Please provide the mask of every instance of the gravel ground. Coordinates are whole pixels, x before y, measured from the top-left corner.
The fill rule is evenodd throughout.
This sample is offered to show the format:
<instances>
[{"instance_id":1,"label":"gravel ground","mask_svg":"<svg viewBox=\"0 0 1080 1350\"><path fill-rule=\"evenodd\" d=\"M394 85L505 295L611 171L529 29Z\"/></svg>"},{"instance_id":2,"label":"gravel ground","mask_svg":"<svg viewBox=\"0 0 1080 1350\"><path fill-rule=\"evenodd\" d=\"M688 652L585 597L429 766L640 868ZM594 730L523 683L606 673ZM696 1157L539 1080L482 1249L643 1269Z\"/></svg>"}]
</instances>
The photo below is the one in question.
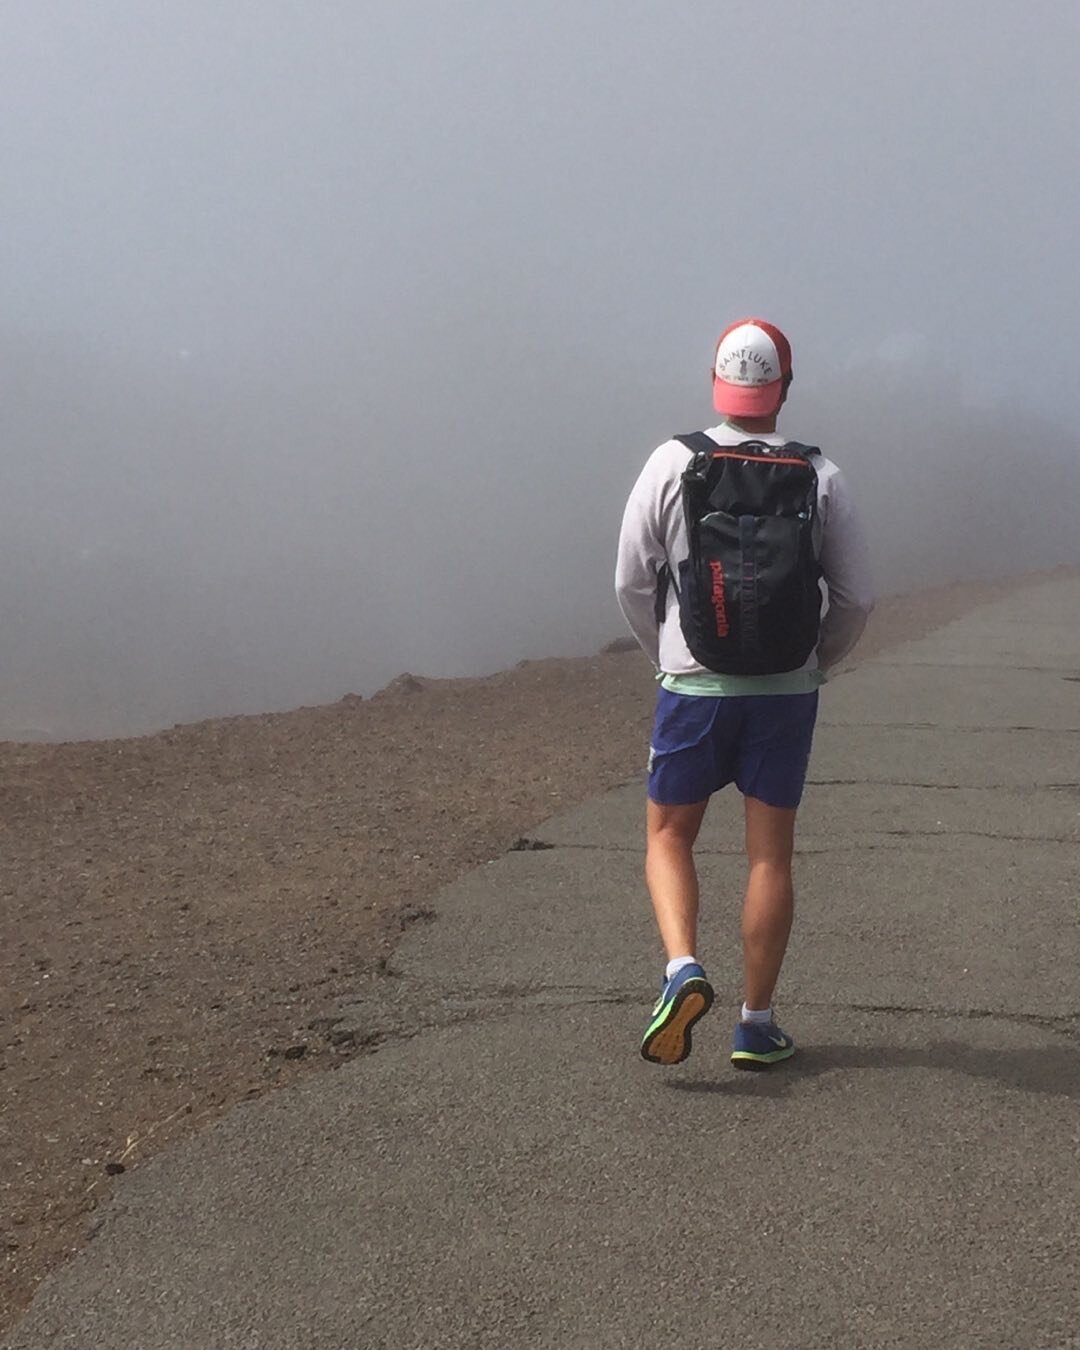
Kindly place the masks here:
<instances>
[{"instance_id":1,"label":"gravel ground","mask_svg":"<svg viewBox=\"0 0 1080 1350\"><path fill-rule=\"evenodd\" d=\"M651 670L637 651L609 650L592 658L532 662L487 678L445 681L402 676L377 696L292 712L205 722L142 738L49 746L0 743L2 860L0 876L0 1331L14 1319L42 1278L84 1242L119 1175L239 1101L340 1062L357 1048L335 1044L325 1016L361 974L386 960L403 928L423 917L425 903L443 884L510 847L551 814L627 780L643 770L653 694ZM882 602L857 653L858 659L925 632L1022 583L954 585Z\"/></svg>"}]
</instances>

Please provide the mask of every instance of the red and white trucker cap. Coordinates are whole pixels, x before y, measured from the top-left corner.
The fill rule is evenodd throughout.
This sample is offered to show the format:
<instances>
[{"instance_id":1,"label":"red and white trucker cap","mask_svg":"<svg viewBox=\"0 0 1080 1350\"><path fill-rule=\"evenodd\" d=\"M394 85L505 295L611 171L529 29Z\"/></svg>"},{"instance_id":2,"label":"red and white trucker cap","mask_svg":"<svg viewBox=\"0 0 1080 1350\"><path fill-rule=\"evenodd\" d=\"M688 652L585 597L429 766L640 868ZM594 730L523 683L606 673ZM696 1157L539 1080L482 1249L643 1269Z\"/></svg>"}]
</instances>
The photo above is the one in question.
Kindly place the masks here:
<instances>
[{"instance_id":1,"label":"red and white trucker cap","mask_svg":"<svg viewBox=\"0 0 1080 1350\"><path fill-rule=\"evenodd\" d=\"M714 365L714 406L719 412L736 417L769 417L779 409L785 376L791 375L791 352L788 340L776 326L756 318L738 320L725 330L718 341Z\"/></svg>"}]
</instances>

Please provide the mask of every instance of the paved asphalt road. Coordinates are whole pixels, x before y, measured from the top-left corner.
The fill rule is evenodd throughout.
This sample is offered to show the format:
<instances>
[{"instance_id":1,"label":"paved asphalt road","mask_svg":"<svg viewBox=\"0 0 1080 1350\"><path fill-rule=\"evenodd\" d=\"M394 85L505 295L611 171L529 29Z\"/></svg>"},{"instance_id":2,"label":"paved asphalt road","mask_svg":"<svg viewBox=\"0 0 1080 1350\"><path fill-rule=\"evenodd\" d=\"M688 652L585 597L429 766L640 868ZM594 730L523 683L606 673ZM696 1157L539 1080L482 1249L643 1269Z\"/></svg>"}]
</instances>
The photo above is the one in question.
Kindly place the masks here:
<instances>
[{"instance_id":1,"label":"paved asphalt road","mask_svg":"<svg viewBox=\"0 0 1080 1350\"><path fill-rule=\"evenodd\" d=\"M554 1350L876 1347L1051 1350L1080 1346L1080 863L1080 583L1070 579L1019 593L835 681L826 691L800 837L800 917L781 993L783 1021L801 1043L798 1058L766 1075L736 1075L725 1056L738 997L737 909L741 880L737 800L719 798L703 835L704 953L720 997L686 1064L670 1071L647 1065L636 1054L660 968L640 873L642 790L633 784L538 830L549 850L509 853L442 893L432 923L412 929L388 975L341 1009L343 1024L382 1038L375 1054L234 1112L216 1127L126 1178L103 1229L71 1266L47 1283L10 1342L10 1350L74 1346L97 1350L340 1350L550 1347Z\"/></svg>"}]
</instances>

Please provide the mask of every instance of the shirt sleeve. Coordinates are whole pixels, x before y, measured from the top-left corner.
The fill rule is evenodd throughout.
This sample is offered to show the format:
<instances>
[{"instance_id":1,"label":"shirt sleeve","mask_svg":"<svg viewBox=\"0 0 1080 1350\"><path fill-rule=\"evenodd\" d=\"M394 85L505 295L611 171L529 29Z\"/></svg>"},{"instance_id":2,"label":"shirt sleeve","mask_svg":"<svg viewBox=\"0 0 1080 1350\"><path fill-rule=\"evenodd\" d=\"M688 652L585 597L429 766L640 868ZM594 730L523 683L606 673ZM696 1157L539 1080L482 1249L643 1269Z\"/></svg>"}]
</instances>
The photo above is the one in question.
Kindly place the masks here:
<instances>
[{"instance_id":1,"label":"shirt sleeve","mask_svg":"<svg viewBox=\"0 0 1080 1350\"><path fill-rule=\"evenodd\" d=\"M845 480L839 470L830 480L821 549L819 557L828 591L828 609L823 622L818 648L818 665L824 672L834 666L852 650L862 633L875 602L867 540Z\"/></svg>"},{"instance_id":2,"label":"shirt sleeve","mask_svg":"<svg viewBox=\"0 0 1080 1350\"><path fill-rule=\"evenodd\" d=\"M654 665L659 669L659 628L656 617L657 571L667 557L663 531L663 485L658 463L659 450L652 455L631 491L624 513L619 537L615 578L616 595L623 614L636 639Z\"/></svg>"}]
</instances>

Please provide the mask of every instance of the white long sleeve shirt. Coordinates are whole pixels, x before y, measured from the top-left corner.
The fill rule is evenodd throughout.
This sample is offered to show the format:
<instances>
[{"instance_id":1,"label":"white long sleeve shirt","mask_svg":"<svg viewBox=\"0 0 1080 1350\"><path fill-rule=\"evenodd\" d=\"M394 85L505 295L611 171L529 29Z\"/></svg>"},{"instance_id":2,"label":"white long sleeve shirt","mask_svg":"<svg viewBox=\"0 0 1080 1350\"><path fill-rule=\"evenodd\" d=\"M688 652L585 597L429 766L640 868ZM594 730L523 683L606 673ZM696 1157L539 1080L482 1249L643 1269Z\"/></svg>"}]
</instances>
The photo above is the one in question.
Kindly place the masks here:
<instances>
[{"instance_id":1,"label":"white long sleeve shirt","mask_svg":"<svg viewBox=\"0 0 1080 1350\"><path fill-rule=\"evenodd\" d=\"M818 480L817 552L827 590L828 603L817 648L800 671L784 676L721 677L705 669L692 657L683 635L675 589L669 585L664 620L658 625L655 610L658 568L666 561L677 577L679 563L690 555L681 494L681 475L693 456L683 443L670 439L652 453L629 496L620 531L615 583L619 604L636 639L660 673L679 689L682 676L706 677L711 691L725 686L725 692L786 692L817 687L828 669L845 657L860 637L874 602L867 545L840 469L823 455L813 458ZM786 439L778 434L753 435L724 422L706 433L721 446L732 446L751 438L781 447Z\"/></svg>"}]
</instances>

